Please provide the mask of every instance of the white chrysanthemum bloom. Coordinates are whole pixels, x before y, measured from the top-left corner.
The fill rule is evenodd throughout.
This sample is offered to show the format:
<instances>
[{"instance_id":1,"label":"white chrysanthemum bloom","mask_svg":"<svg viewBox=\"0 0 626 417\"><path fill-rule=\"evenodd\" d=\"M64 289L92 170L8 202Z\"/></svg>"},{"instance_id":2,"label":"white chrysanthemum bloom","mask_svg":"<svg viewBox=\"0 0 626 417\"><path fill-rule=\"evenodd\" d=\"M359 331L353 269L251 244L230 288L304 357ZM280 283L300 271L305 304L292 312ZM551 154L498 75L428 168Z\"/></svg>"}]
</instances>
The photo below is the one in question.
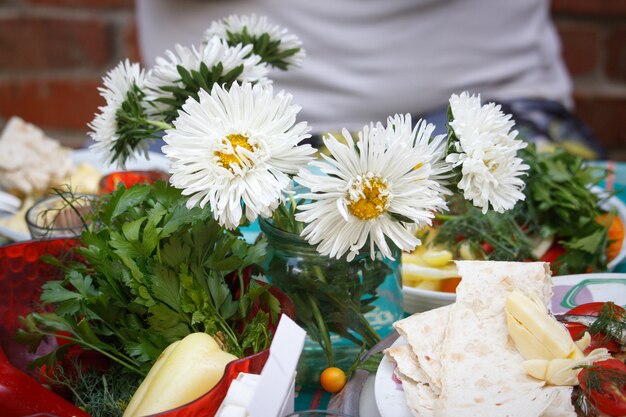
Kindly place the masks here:
<instances>
[{"instance_id":1,"label":"white chrysanthemum bloom","mask_svg":"<svg viewBox=\"0 0 626 417\"><path fill-rule=\"evenodd\" d=\"M391 147L395 141L408 141L409 145L422 155L424 162L419 164L415 169L422 169L424 177L437 182L433 186L438 186L441 193L448 195L453 194L445 186L451 176L452 165L445 161L447 142L447 135L443 134L433 137L432 135L437 126L420 119L413 127L411 114L401 115L396 114L395 116L388 118L387 127L387 137Z\"/></svg>"},{"instance_id":2,"label":"white chrysanthemum bloom","mask_svg":"<svg viewBox=\"0 0 626 417\"><path fill-rule=\"evenodd\" d=\"M113 163L116 158L114 147L120 138L118 134L118 123L116 115L118 111L127 99L129 93L135 84L142 91L145 84L146 76L139 64L125 60L120 63L103 77L103 87L97 88L107 103L99 108L100 112L89 125L91 131L89 135L95 143L89 148L102 155L102 161L107 164ZM129 159L133 158L137 151L147 156L149 143L144 139L132 149L126 149ZM124 168L126 161L122 158L117 160L118 166Z\"/></svg>"},{"instance_id":3,"label":"white chrysanthemum bloom","mask_svg":"<svg viewBox=\"0 0 626 417\"><path fill-rule=\"evenodd\" d=\"M501 106L491 103L481 106L480 96L471 96L465 92L460 95L451 95L450 106L453 118L450 124L458 141L454 143L456 152L448 155L445 161L461 167L462 177L458 185L465 198L486 213L490 204L496 212L503 212L514 207L516 202L525 198L522 191L525 184L521 177L529 167L523 163L522 159L517 157L517 152L528 145L521 140L516 140L518 131L512 131L515 121L501 111Z\"/></svg>"},{"instance_id":4,"label":"white chrysanthemum bloom","mask_svg":"<svg viewBox=\"0 0 626 417\"><path fill-rule=\"evenodd\" d=\"M248 219L253 222L258 216L269 217L281 201L283 195L292 185L291 176L311 160L311 156L316 150L309 145L300 145L301 141L309 137L310 128L305 121L296 124L296 115L301 110L299 106L291 104L292 96L281 91L274 96L272 85L235 84L228 90L215 85L210 94L203 90L199 91L199 101L188 99L178 117L173 123L175 128L166 132L163 151L170 161L171 183L189 196L188 207L209 205L219 223L229 229L238 227L242 217L242 205Z\"/></svg>"},{"instance_id":5,"label":"white chrysanthemum bloom","mask_svg":"<svg viewBox=\"0 0 626 417\"><path fill-rule=\"evenodd\" d=\"M199 71L201 63L205 63L209 70L219 63L223 65L223 74L226 74L237 67L243 64L243 71L237 78L238 83L251 82L259 84L267 84L271 82L267 77L269 70L265 63L261 63L261 58L253 54L249 55L252 49L252 45L230 47L225 41L216 37L196 48L195 45L191 48L176 44L175 51L166 50L165 57L157 57L155 66L151 71L146 81L146 99L156 106L156 111L153 107L146 109L151 113L158 113L164 106L154 100L161 98L173 98L172 93L161 90L162 87L183 87L177 67L181 66L189 71Z\"/></svg>"},{"instance_id":6,"label":"white chrysanthemum bloom","mask_svg":"<svg viewBox=\"0 0 626 417\"><path fill-rule=\"evenodd\" d=\"M430 178L435 172L432 162L441 159L442 155L435 157L424 150L429 148L427 135L430 129L422 124L415 129L411 129L409 118L398 117L390 119L386 128L380 124L363 128L355 145L349 131L343 130L345 145L331 135L323 140L332 157L309 164L319 169L324 175L305 169L298 174L296 181L301 185L310 189L310 193L298 196L312 201L298 207L300 211L295 218L307 224L302 234L321 254L339 258L348 252L347 259L352 260L366 244L369 239L369 255L374 258L377 247L386 258L393 258L391 250L385 239L389 238L401 250L411 251L422 242L412 233L414 226L430 225L436 212L447 208L443 197L446 191L440 183ZM445 170L438 165L436 169L441 176ZM439 152L435 145L432 150Z\"/></svg>"},{"instance_id":7,"label":"white chrysanthemum bloom","mask_svg":"<svg viewBox=\"0 0 626 417\"><path fill-rule=\"evenodd\" d=\"M286 63L291 66L300 66L306 55L305 51L302 47L302 43L298 37L289 33L287 29L269 23L266 16L257 17L255 14L239 16L237 15L232 15L219 21L213 22L209 29L206 30L204 36L205 41L209 41L214 37L218 37L222 39L228 39L228 33L242 33L245 27L248 34L252 36L259 37L267 33L271 41L280 41L279 48L279 52L283 52L289 50L299 48L298 52L285 59Z\"/></svg>"}]
</instances>

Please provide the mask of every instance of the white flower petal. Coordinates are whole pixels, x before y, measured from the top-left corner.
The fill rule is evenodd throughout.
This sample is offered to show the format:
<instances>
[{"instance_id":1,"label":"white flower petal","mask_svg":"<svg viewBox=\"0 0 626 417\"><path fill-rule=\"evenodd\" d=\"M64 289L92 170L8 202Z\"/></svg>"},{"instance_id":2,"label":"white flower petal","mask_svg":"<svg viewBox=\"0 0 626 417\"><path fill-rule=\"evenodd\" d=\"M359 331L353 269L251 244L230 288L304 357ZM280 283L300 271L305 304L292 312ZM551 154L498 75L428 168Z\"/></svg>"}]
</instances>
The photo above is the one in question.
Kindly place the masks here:
<instances>
[{"instance_id":1,"label":"white flower petal","mask_svg":"<svg viewBox=\"0 0 626 417\"><path fill-rule=\"evenodd\" d=\"M299 145L308 135L309 127L304 123L294 124L299 107L291 104L291 96L282 94L274 96L271 85L252 85L248 83L241 85L235 83L228 91L215 85L211 93L201 92L198 101L189 98L174 123L175 129L167 130L163 151L171 163L171 182L175 187L183 189L183 194L191 196L187 204L190 208L197 204L202 207L208 203L219 223L230 229L238 227L245 210L245 217L252 222L259 215L268 217L283 199L283 193L291 189L291 176L310 160L315 150L308 145Z\"/></svg>"},{"instance_id":2,"label":"white flower petal","mask_svg":"<svg viewBox=\"0 0 626 417\"><path fill-rule=\"evenodd\" d=\"M415 224L422 226L430 223L435 213L446 208L444 195L451 193L443 184L452 167L444 160L445 148L443 137L430 138L434 127L421 122L413 130L410 115L390 118L386 127L379 123L364 127L355 143L349 133L344 133L345 143L341 143L332 135L325 138L325 144L331 155L323 160L310 163L317 171L302 169L296 178L297 182L311 191L297 196L311 201L299 206L296 219L307 224L301 234L322 254L338 258L346 255L348 260L352 259L367 245L372 257L378 249L385 257L392 258L392 251L387 242L388 237L398 247L404 250L412 250L420 241L411 233ZM393 217L393 213L404 216L406 221L399 221Z\"/></svg>"},{"instance_id":3,"label":"white flower petal","mask_svg":"<svg viewBox=\"0 0 626 417\"><path fill-rule=\"evenodd\" d=\"M481 106L480 96L471 96L465 92L460 95L451 95L450 105L454 120L450 124L458 141L455 145L457 153L448 154L446 161L456 166L461 166L462 178L457 187L463 191L464 197L486 213L490 206L499 213L513 208L518 200L524 200L523 188L525 183L519 178L528 168L517 156L517 152L525 147L527 143L516 139L517 131L511 131L514 125L511 116L503 113L500 106L492 103Z\"/></svg>"}]
</instances>

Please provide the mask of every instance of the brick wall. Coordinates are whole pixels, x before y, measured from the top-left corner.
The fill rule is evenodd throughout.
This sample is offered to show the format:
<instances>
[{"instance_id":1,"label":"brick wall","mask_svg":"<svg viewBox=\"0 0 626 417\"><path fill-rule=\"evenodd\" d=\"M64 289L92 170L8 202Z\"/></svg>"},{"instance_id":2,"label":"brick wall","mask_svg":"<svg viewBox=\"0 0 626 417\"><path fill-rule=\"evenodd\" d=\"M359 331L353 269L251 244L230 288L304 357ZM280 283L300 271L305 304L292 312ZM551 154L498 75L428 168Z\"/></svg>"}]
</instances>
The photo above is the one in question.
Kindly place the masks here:
<instances>
[{"instance_id":1,"label":"brick wall","mask_svg":"<svg viewBox=\"0 0 626 417\"><path fill-rule=\"evenodd\" d=\"M51 136L59 139L69 146L80 146L86 139L87 124L103 102L97 90L103 74L125 57L138 60L133 8L133 0L0 0L0 127L12 115L18 115L26 120L42 127Z\"/></svg>"},{"instance_id":2,"label":"brick wall","mask_svg":"<svg viewBox=\"0 0 626 417\"><path fill-rule=\"evenodd\" d=\"M103 74L124 58L138 59L132 0L0 0L0 127L10 115L16 114L42 127L52 136L71 146L79 146L85 138L86 126L101 103L97 90ZM575 99L579 116L589 124L607 149L609 157L626 161L626 130L623 126L626 119L626 0L553 0L553 14L563 42L563 56L575 81Z\"/></svg>"},{"instance_id":3,"label":"brick wall","mask_svg":"<svg viewBox=\"0 0 626 417\"><path fill-rule=\"evenodd\" d=\"M575 88L576 113L591 126L594 132L604 145L610 158L626 161L626 4L626 0L553 0L552 6L553 16L562 40L564 59L574 80Z\"/></svg>"}]
</instances>

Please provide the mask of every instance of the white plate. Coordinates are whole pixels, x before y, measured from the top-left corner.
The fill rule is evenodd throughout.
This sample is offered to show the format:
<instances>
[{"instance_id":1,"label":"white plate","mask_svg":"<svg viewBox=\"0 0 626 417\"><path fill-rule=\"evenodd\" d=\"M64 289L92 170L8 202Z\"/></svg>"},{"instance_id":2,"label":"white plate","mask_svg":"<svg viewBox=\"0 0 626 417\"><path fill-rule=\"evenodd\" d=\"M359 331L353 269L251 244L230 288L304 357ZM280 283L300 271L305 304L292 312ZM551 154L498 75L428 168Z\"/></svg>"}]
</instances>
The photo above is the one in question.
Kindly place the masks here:
<instances>
[{"instance_id":1,"label":"white plate","mask_svg":"<svg viewBox=\"0 0 626 417\"><path fill-rule=\"evenodd\" d=\"M580 304L597 301L612 301L626 308L626 273L594 273L592 274L584 274L557 276L553 278L553 287L554 293L550 307L551 311L556 314L562 313ZM395 380L393 374L395 365L384 356L376 374L374 391L377 406L380 414L363 414L364 417L414 417L407 406L401 384ZM399 338L392 346L397 346L407 344L403 338Z\"/></svg>"},{"instance_id":2,"label":"white plate","mask_svg":"<svg viewBox=\"0 0 626 417\"><path fill-rule=\"evenodd\" d=\"M408 286L403 286L404 312L413 313L433 309L453 303L456 297L454 293L426 290ZM602 208L606 210L615 209L624 224L626 224L626 205L619 199L613 196L609 198ZM623 242L619 255L607 265L608 271L614 270L626 257L626 242ZM597 193L602 195L602 190L597 188Z\"/></svg>"},{"instance_id":3,"label":"white plate","mask_svg":"<svg viewBox=\"0 0 626 417\"><path fill-rule=\"evenodd\" d=\"M71 158L75 166L82 163L87 163L100 171L103 175L120 170L114 165L103 164L99 155L88 149L72 150ZM149 160L142 156L133 161L129 161L126 165L126 170L158 170L168 172L169 168L169 163L166 157L159 153L153 152L149 152ZM8 228L4 226L0 225L0 235L5 236L15 241L30 240L30 234Z\"/></svg>"}]
</instances>

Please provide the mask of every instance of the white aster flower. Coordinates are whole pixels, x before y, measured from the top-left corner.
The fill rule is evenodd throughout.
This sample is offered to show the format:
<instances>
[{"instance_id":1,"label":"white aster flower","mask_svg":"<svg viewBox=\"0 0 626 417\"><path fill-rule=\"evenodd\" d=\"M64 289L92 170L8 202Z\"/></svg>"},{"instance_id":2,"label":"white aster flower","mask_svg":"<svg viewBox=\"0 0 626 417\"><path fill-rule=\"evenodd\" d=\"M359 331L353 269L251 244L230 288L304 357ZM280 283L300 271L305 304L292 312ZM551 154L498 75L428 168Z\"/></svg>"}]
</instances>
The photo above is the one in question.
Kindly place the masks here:
<instances>
[{"instance_id":1,"label":"white aster flower","mask_svg":"<svg viewBox=\"0 0 626 417\"><path fill-rule=\"evenodd\" d=\"M173 98L172 93L163 91L161 87L184 87L177 67L181 66L188 71L199 71L202 62L210 70L220 62L224 68L222 74L226 74L237 67L243 64L243 71L237 78L238 83L251 82L261 84L272 83L266 76L269 71L265 63L260 62L261 58L254 54L250 54L253 45L239 45L232 47L223 40L216 37L197 48L194 46L190 48L180 45L175 45L175 51L166 50L165 57L157 57L155 66L146 80L147 94L147 100L157 107L156 113L164 107L154 100L161 98ZM149 112L155 113L155 109L148 108Z\"/></svg>"},{"instance_id":2,"label":"white aster flower","mask_svg":"<svg viewBox=\"0 0 626 417\"><path fill-rule=\"evenodd\" d=\"M119 134L117 114L134 86L140 90L144 88L146 76L139 64L125 60L106 74L103 80L104 87L98 89L107 103L99 108L100 112L89 125L92 131L88 134L95 142L91 147L95 152L103 155L102 159L104 163L109 164L117 161L118 165L123 168L125 164L125 158L119 158L114 149L116 145L122 145ZM138 143L123 143L125 149L121 150L121 154L127 154L131 160L137 151L147 156L149 141L143 140Z\"/></svg>"},{"instance_id":3,"label":"white aster flower","mask_svg":"<svg viewBox=\"0 0 626 417\"><path fill-rule=\"evenodd\" d=\"M222 226L233 229L239 226L244 206L246 216L251 222L259 216L268 217L281 201L284 192L291 187L292 181L290 177L311 160L311 155L316 151L309 145L298 145L302 140L308 138L310 129L305 121L296 124L296 116L301 107L291 104L292 96L281 91L275 96L271 85L234 84L229 91L215 85L210 94L203 90L199 91L199 102L189 98L174 123L175 129L166 131L164 153L171 162L170 173L170 182L189 196L188 207L209 205L215 217Z\"/></svg>"},{"instance_id":4,"label":"white aster flower","mask_svg":"<svg viewBox=\"0 0 626 417\"><path fill-rule=\"evenodd\" d=\"M456 153L449 154L446 160L456 166L461 166L462 177L457 187L463 191L464 197L486 213L490 204L496 212L503 212L514 207L516 202L525 198L522 191L525 184L521 177L529 167L517 155L518 150L523 149L527 144L521 140L516 140L518 131L511 131L514 125L511 115L504 114L501 110L501 106L491 103L481 106L480 96L470 96L466 91L460 95L451 95L450 104L453 120L450 124L458 141L454 143Z\"/></svg>"},{"instance_id":5,"label":"white aster flower","mask_svg":"<svg viewBox=\"0 0 626 417\"><path fill-rule=\"evenodd\" d=\"M397 141L408 141L408 145L413 147L415 151L421 154L424 161L414 168L423 172L423 177L437 182L433 186L438 188L442 194L448 195L452 194L445 186L451 176L452 165L445 161L447 142L447 135L443 134L433 137L432 135L436 126L421 119L413 127L411 114L401 115L396 114L395 116L388 118L386 133L390 147Z\"/></svg>"},{"instance_id":6,"label":"white aster flower","mask_svg":"<svg viewBox=\"0 0 626 417\"><path fill-rule=\"evenodd\" d=\"M300 50L296 53L284 59L289 66L300 66L306 54L298 37L289 33L287 29L269 23L266 16L257 17L255 14L239 16L237 15L232 15L219 21L213 22L209 29L206 30L204 36L205 41L210 41L213 37L217 37L228 40L229 34L239 34L246 30L249 35L257 38L267 33L271 42L280 42L278 48L278 54L289 50L298 49Z\"/></svg>"},{"instance_id":7,"label":"white aster flower","mask_svg":"<svg viewBox=\"0 0 626 417\"><path fill-rule=\"evenodd\" d=\"M300 212L296 214L296 219L308 224L301 233L321 254L340 258L347 252L347 259L352 260L369 240L370 257L374 258L377 247L386 258L394 258L386 241L387 237L400 249L410 251L421 243L412 232L414 226L430 225L436 212L447 208L443 196L446 191L440 183L432 179L430 175L443 175L444 169L437 165L442 155L436 157L423 149L428 149L426 136L431 127L421 124L415 129L410 128L410 118L398 117L390 119L386 128L380 124L364 127L355 145L349 132L344 130L343 134L346 144L341 143L331 135L323 140L332 156L309 164L321 170L324 175L305 169L298 174L296 181L301 185L310 189L310 193L298 196L312 201L298 207ZM439 152L437 146L432 146L435 153Z\"/></svg>"}]
</instances>

